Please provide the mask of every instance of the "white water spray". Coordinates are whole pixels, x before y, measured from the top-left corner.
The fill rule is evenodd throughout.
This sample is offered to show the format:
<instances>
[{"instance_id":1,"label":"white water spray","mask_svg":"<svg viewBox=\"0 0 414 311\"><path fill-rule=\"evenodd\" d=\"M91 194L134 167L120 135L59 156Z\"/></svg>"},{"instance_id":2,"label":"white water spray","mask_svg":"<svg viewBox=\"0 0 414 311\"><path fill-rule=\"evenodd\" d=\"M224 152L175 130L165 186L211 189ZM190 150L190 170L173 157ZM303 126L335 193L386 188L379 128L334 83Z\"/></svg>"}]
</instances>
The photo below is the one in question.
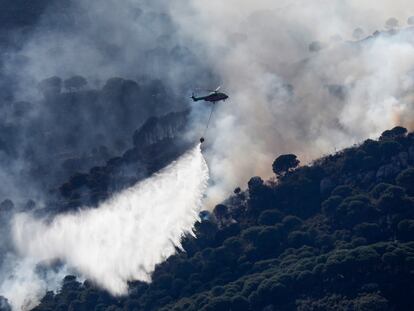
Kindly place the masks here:
<instances>
[{"instance_id":1,"label":"white water spray","mask_svg":"<svg viewBox=\"0 0 414 311\"><path fill-rule=\"evenodd\" d=\"M59 259L82 276L92 280L115 295L127 294L127 282L133 280L150 281L152 272L157 265L175 253L176 247L181 248L181 238L186 234L193 234L193 224L197 221L208 179L208 169L199 145L155 175L116 195L102 204L96 209L85 209L75 213L60 215L50 223L35 219L29 214L20 214L15 217L13 227L14 242L19 253L24 259L37 263L46 263ZM5 292L5 286L1 286L2 294L8 298L14 308L21 308L23 303L21 296L16 301L12 292ZM32 291L34 286L26 285Z\"/></svg>"}]
</instances>

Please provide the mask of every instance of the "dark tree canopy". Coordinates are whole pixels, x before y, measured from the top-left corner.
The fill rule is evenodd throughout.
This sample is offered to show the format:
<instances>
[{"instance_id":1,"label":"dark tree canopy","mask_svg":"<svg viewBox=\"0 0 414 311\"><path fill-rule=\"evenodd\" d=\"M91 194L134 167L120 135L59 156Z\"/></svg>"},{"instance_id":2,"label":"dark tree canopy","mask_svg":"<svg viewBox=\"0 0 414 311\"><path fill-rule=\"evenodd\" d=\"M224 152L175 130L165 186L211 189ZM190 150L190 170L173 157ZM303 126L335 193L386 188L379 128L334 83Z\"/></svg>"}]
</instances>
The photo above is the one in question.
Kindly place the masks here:
<instances>
[{"instance_id":1,"label":"dark tree canopy","mask_svg":"<svg viewBox=\"0 0 414 311\"><path fill-rule=\"evenodd\" d=\"M388 29L394 29L399 27L399 23L398 19L394 18L396 17L392 17L388 19L385 23L385 28Z\"/></svg>"},{"instance_id":2,"label":"dark tree canopy","mask_svg":"<svg viewBox=\"0 0 414 311\"><path fill-rule=\"evenodd\" d=\"M250 192L254 192L257 188L258 189L263 186L264 182L262 178L258 176L254 176L256 177L252 177L248 182L248 188Z\"/></svg>"},{"instance_id":3,"label":"dark tree canopy","mask_svg":"<svg viewBox=\"0 0 414 311\"><path fill-rule=\"evenodd\" d=\"M322 43L318 41L314 41L309 44L309 48L308 46L310 52L317 52L321 51L324 47L323 43Z\"/></svg>"},{"instance_id":4,"label":"dark tree canopy","mask_svg":"<svg viewBox=\"0 0 414 311\"><path fill-rule=\"evenodd\" d=\"M412 167L403 171L397 176L396 181L398 185L406 189L407 193L411 195L414 195L414 168Z\"/></svg>"},{"instance_id":5,"label":"dark tree canopy","mask_svg":"<svg viewBox=\"0 0 414 311\"><path fill-rule=\"evenodd\" d=\"M42 80L39 84L39 88L42 93L46 96L55 96L61 93L62 87L62 80L60 77L55 76Z\"/></svg>"},{"instance_id":6,"label":"dark tree canopy","mask_svg":"<svg viewBox=\"0 0 414 311\"><path fill-rule=\"evenodd\" d=\"M74 91L79 90L87 86L88 82L87 81L84 77L80 76L74 76L70 78L69 78L64 81L64 86L66 90L70 91Z\"/></svg>"},{"instance_id":7,"label":"dark tree canopy","mask_svg":"<svg viewBox=\"0 0 414 311\"><path fill-rule=\"evenodd\" d=\"M361 40L363 37L365 33L363 29L361 28L356 28L353 32L352 37L353 35L353 38L357 40Z\"/></svg>"},{"instance_id":8,"label":"dark tree canopy","mask_svg":"<svg viewBox=\"0 0 414 311\"><path fill-rule=\"evenodd\" d=\"M228 212L228 207L222 204L218 204L214 209L214 215L219 219L220 219L226 216Z\"/></svg>"},{"instance_id":9,"label":"dark tree canopy","mask_svg":"<svg viewBox=\"0 0 414 311\"><path fill-rule=\"evenodd\" d=\"M394 129L384 131L381 135L379 139L379 140L383 141L383 140L399 138L399 137L403 137L406 135L407 131L407 129L403 127L399 126L397 126L393 128Z\"/></svg>"},{"instance_id":10,"label":"dark tree canopy","mask_svg":"<svg viewBox=\"0 0 414 311\"><path fill-rule=\"evenodd\" d=\"M298 166L300 162L297 158L297 156L293 154L287 154L279 156L272 164L273 172L277 175L282 175Z\"/></svg>"}]
</instances>

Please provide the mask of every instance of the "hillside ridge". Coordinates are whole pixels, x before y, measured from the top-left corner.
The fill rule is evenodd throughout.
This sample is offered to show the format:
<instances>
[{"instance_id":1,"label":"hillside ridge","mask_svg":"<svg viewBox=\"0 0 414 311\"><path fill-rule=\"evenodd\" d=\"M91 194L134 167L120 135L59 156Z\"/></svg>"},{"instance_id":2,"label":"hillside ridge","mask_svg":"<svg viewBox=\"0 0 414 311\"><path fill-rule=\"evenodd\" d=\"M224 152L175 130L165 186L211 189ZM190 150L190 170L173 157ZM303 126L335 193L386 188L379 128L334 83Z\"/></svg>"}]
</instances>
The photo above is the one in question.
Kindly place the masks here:
<instances>
[{"instance_id":1,"label":"hillside ridge","mask_svg":"<svg viewBox=\"0 0 414 311\"><path fill-rule=\"evenodd\" d=\"M211 212L201 212L202 221L196 225L196 238L186 237L183 244L185 251L180 251L158 267L154 273L152 283L132 282L128 296L115 298L97 288L89 281L80 284L73 275L65 278L62 289L56 294L49 292L35 310L204 310L243 310L247 311L296 310L305 311L328 310L411 310L411 295L414 289L414 135L400 126L383 133L379 140L367 140L361 144L317 160L310 165L295 168L295 164L282 166L275 161L273 168L277 173L276 179L264 182L260 177L252 177L245 192L236 187L234 194Z\"/></svg>"}]
</instances>

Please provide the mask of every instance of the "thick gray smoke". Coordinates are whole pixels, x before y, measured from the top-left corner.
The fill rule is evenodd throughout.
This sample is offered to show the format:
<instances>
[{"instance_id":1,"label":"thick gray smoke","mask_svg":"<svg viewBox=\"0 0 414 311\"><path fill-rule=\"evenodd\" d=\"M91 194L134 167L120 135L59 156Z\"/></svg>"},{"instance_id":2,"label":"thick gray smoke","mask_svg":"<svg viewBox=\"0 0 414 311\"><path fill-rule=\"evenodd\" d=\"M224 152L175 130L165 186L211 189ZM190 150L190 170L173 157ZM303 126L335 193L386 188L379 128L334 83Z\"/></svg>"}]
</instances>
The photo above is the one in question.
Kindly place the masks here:
<instances>
[{"instance_id":1,"label":"thick gray smoke","mask_svg":"<svg viewBox=\"0 0 414 311\"><path fill-rule=\"evenodd\" d=\"M126 0L121 2L114 0L107 0L100 2L89 0L72 0L62 6L57 5L51 6L42 17L31 35L19 51L10 55L5 66L5 71L11 75L17 74L15 69L19 69L18 78L19 98L32 100L38 93L37 84L43 79L55 76L67 78L77 74L87 78L92 87L99 87L110 77L119 77L138 80L145 78L160 79L175 90L180 89L198 76L204 75L199 70L204 67L185 43L179 39L173 17L169 13L169 5L167 1L159 0L149 2L140 0Z\"/></svg>"},{"instance_id":2,"label":"thick gray smoke","mask_svg":"<svg viewBox=\"0 0 414 311\"><path fill-rule=\"evenodd\" d=\"M63 262L69 269L80 275L93 281L115 295L126 294L128 289L127 282L134 280L149 281L155 266L174 254L177 248L181 248L181 240L185 234L192 234L193 227L202 206L202 199L208 182L208 168L198 145L173 163L152 177L116 195L102 204L96 209L84 209L75 213L59 215L50 222L34 218L29 214L24 213L16 215L13 225L13 237L20 259L15 267L8 267L10 275L3 281L0 294L8 298L14 309L33 307L47 288L56 284L56 280L61 279L63 273L59 270L57 275L49 270L44 279L35 274L35 267L40 264L47 265L59 261Z\"/></svg>"},{"instance_id":3,"label":"thick gray smoke","mask_svg":"<svg viewBox=\"0 0 414 311\"><path fill-rule=\"evenodd\" d=\"M200 47L201 54L220 77L225 90L230 96L230 100L219 105L207 141L211 141L206 155L211 167L212 180L216 182L209 190L212 206L221 200L238 184L244 185L251 176L258 174L266 177L271 174L271 164L277 155L288 152L296 153L304 164L320 156L370 137L377 137L382 131L398 124L412 129L413 108L414 28L394 29L388 32L379 33L359 42L351 42L355 28L361 28L367 34L385 31L385 21L391 16L400 20L399 24L406 28L406 19L414 13L414 2L405 0L393 1L333 1L329 0L307 1L225 1L213 0L208 2L192 1L183 10L181 2L172 9L172 15L180 26L180 34L189 41L195 41Z\"/></svg>"},{"instance_id":4,"label":"thick gray smoke","mask_svg":"<svg viewBox=\"0 0 414 311\"><path fill-rule=\"evenodd\" d=\"M107 0L103 2L74 0L61 1L51 0L33 1L33 11L44 9L44 14L36 17L38 22L30 26L16 46L5 48L0 44L0 178L5 184L0 191L0 202L6 198L23 201L33 198L48 199L50 189L56 189L76 172L85 172L95 166L102 165L112 157L122 155L132 144L132 135L148 118L188 109L188 103L184 98L190 82L208 75L208 71L176 34L176 27L168 13L168 7L158 0L151 2L131 0L123 1ZM25 1L6 1L11 12L19 12L23 15L31 15ZM45 9L46 2L53 4ZM14 37L14 32L10 30L10 37ZM3 23L0 19L0 29Z\"/></svg>"},{"instance_id":5,"label":"thick gray smoke","mask_svg":"<svg viewBox=\"0 0 414 311\"><path fill-rule=\"evenodd\" d=\"M215 186L210 188L211 205L222 199L231 189L256 174L269 175L271 161L280 153L296 152L305 163L321 155L377 135L382 131L397 124L411 127L412 46L413 31L381 34L360 42L352 42L355 30L367 34L391 29L386 23L392 16L402 28L414 11L414 4L408 0L388 1L325 0L309 1L263 0L258 2L244 1L155 1L149 3L137 0L96 2L75 0L71 2L70 9L43 19L35 33L18 54L11 57L6 68L10 72L20 71L18 87L23 98L35 96L35 86L41 79L55 75L66 77L76 74L83 75L98 86L107 78L116 75L136 79L145 76L162 79L173 93L180 94L184 98L193 88L214 88L219 80L232 99L217 108L207 140L211 142L207 153ZM202 132L203 119L195 118L194 132ZM217 78L208 78L212 71ZM399 31L396 25L391 31Z\"/></svg>"}]
</instances>

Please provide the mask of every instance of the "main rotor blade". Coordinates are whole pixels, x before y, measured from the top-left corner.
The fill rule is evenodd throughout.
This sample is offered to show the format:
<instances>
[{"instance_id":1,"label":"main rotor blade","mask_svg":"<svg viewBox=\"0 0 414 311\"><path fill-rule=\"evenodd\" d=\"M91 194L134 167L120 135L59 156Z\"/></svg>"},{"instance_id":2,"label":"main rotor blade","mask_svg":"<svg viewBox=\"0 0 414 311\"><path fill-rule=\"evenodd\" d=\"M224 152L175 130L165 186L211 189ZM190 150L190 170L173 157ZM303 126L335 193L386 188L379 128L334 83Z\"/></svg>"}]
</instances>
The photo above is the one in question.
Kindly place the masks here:
<instances>
[{"instance_id":1,"label":"main rotor blade","mask_svg":"<svg viewBox=\"0 0 414 311\"><path fill-rule=\"evenodd\" d=\"M214 90L206 90L212 93L217 93L221 88L221 86L219 86Z\"/></svg>"}]
</instances>

